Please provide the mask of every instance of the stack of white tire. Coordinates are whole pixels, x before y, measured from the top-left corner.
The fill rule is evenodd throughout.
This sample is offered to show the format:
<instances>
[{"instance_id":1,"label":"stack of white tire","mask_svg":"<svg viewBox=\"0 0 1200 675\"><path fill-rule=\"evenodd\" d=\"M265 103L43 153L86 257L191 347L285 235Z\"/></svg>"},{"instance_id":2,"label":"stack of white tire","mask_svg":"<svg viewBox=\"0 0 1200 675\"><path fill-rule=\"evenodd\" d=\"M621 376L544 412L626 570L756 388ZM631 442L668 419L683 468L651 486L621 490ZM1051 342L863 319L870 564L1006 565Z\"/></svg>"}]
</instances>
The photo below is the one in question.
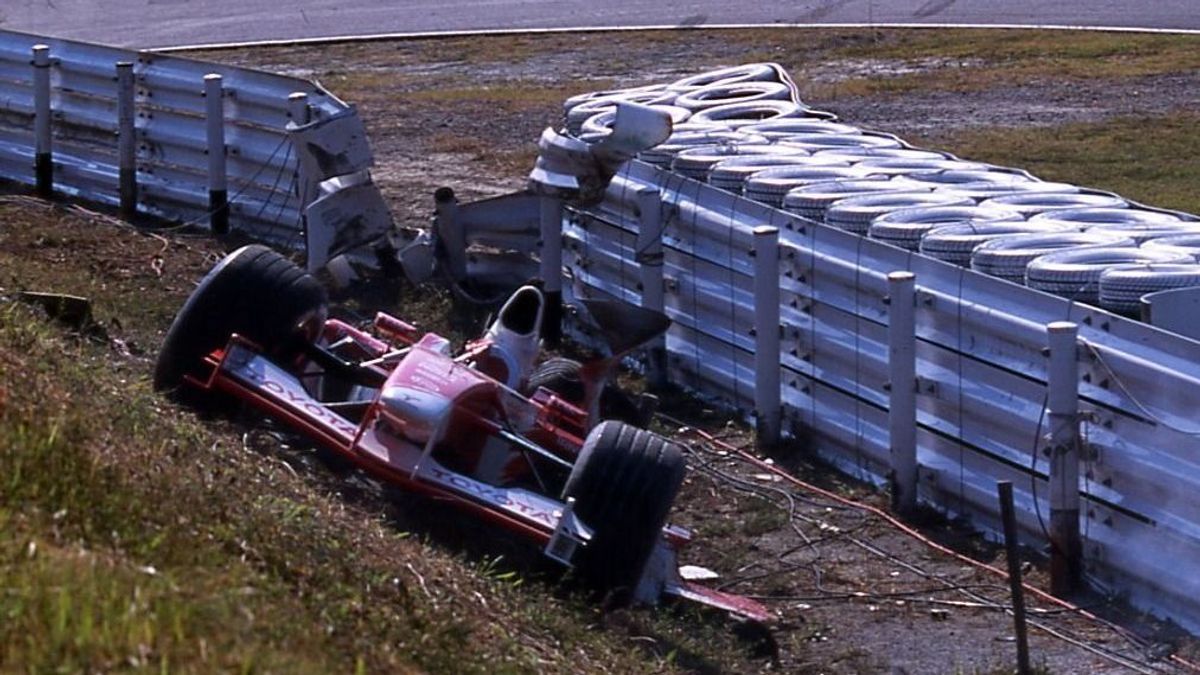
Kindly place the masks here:
<instances>
[{"instance_id":1,"label":"stack of white tire","mask_svg":"<svg viewBox=\"0 0 1200 675\"><path fill-rule=\"evenodd\" d=\"M1121 266L1136 266L1150 264L1195 264L1192 258L1186 254L1133 247L1106 247L1075 250L1066 250L1043 255L1030 262L1026 271L1026 283L1029 287L1058 295L1069 299L1098 306L1100 298L1099 282L1102 274L1107 270Z\"/></svg>"},{"instance_id":2,"label":"stack of white tire","mask_svg":"<svg viewBox=\"0 0 1200 675\"><path fill-rule=\"evenodd\" d=\"M827 209L832 205L843 199L874 194L905 192L933 192L928 187L899 180L858 179L860 180L839 180L815 183L791 189L784 197L782 205L783 209L812 221L824 222Z\"/></svg>"},{"instance_id":3,"label":"stack of white tire","mask_svg":"<svg viewBox=\"0 0 1200 675\"><path fill-rule=\"evenodd\" d=\"M973 270L1019 284L1025 284L1026 269L1032 261L1044 255L1063 250L1078 250L1090 248L1133 247L1137 244L1131 239L1114 234L1071 232L1058 232L1047 234L1027 234L1001 237L984 242L974 248L970 258L970 266Z\"/></svg>"},{"instance_id":4,"label":"stack of white tire","mask_svg":"<svg viewBox=\"0 0 1200 675\"><path fill-rule=\"evenodd\" d=\"M873 221L890 212L917 207L948 206L974 206L971 200L951 194L931 192L896 192L845 198L833 203L824 214L825 224L860 235L866 235Z\"/></svg>"},{"instance_id":5,"label":"stack of white tire","mask_svg":"<svg viewBox=\"0 0 1200 675\"><path fill-rule=\"evenodd\" d=\"M565 129L583 141L593 142L610 133L618 104L626 101L654 106L671 115L674 131L665 142L640 154L638 159L803 217L1012 282L1125 313L1135 312L1144 293L1200 284L1200 220L1194 216L1147 209L1114 195L1063 183L1043 181L1024 171L963 160L948 153L912 147L894 135L865 131L802 103L788 74L776 64L750 64L698 74L668 83L574 96L564 104Z\"/></svg>"},{"instance_id":6,"label":"stack of white tire","mask_svg":"<svg viewBox=\"0 0 1200 675\"><path fill-rule=\"evenodd\" d=\"M1019 213L998 209L992 209L971 205L969 206L942 206L907 208L889 212L876 217L872 220L868 232L868 236L911 251L919 250L922 239L928 232L938 227L960 224L978 224L1000 222L1013 222L1024 221Z\"/></svg>"}]
</instances>

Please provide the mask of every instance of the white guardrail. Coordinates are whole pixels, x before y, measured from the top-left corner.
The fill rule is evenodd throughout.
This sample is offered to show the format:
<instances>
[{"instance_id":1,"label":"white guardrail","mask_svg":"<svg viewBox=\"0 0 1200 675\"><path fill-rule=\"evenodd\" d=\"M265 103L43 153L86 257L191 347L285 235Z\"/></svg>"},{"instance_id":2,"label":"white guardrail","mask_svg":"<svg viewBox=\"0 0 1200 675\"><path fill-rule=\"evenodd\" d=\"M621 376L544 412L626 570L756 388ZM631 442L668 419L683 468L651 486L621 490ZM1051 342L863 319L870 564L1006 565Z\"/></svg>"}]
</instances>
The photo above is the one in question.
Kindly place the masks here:
<instances>
[{"instance_id":1,"label":"white guardrail","mask_svg":"<svg viewBox=\"0 0 1200 675\"><path fill-rule=\"evenodd\" d=\"M304 244L297 172L297 155L288 140L287 123L304 124L347 112L350 107L317 85L304 80L150 52L137 52L0 30L0 178L51 190L39 181L53 181L53 191L148 214L223 229L221 204L227 197L227 224L256 238L292 248ZM50 112L38 117L39 108ZM209 151L222 146L225 152Z\"/></svg>"},{"instance_id":2,"label":"white guardrail","mask_svg":"<svg viewBox=\"0 0 1200 675\"><path fill-rule=\"evenodd\" d=\"M984 531L1000 532L996 482L1014 483L1019 522L1027 541L1045 543L1070 504L1077 503L1083 564L1091 581L1195 629L1200 628L1200 364L1200 343L1102 310L1035 291L820 224L635 160L612 181L601 205L567 211L562 223L567 297L612 296L651 307L660 302L674 323L666 338L669 379L724 401L760 421L771 421L773 363L779 363L779 425L824 458L859 478L882 484L905 470L896 454L915 428L919 497L945 510L971 516ZM1060 350L1058 387L1068 410L1052 401L1048 325L1062 320L1078 324L1077 350ZM1061 462L1063 446L1050 447L1069 424L1077 388L1082 429L1077 480L1069 465L1051 481L1051 458ZM905 358L917 381L911 386L889 387L890 378L905 379ZM906 282L900 270L915 275L915 291L904 313ZM778 323L779 357L755 353L770 348ZM915 425L903 416L915 407Z\"/></svg>"}]
</instances>

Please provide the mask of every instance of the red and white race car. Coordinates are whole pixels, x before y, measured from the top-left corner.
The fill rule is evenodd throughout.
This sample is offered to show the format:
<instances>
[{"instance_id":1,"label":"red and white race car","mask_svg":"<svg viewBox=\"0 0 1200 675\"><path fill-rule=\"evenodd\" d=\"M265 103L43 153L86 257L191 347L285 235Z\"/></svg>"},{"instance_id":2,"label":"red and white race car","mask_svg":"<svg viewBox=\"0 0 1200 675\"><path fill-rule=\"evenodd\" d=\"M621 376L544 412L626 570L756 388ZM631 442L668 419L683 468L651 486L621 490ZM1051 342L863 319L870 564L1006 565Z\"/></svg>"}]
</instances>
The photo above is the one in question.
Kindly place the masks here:
<instances>
[{"instance_id":1,"label":"red and white race car","mask_svg":"<svg viewBox=\"0 0 1200 675\"><path fill-rule=\"evenodd\" d=\"M176 316L158 358L154 385L198 406L240 401L279 421L387 484L448 502L541 547L547 557L571 567L586 580L626 601L654 604L664 596L687 598L758 622L771 619L770 612L753 600L707 588L680 577L676 553L690 538L689 532L665 523L684 476L685 463L679 447L663 437L618 421L597 421L599 395L605 374L621 354L666 327L665 316L648 322L638 307L615 313L598 303L589 308L613 339L615 357L582 367L582 386L575 395L529 382L551 382L537 367L544 299L537 287L525 286L511 296L485 334L456 353L447 339L380 312L370 333L326 315L326 294L319 283L282 256L263 246L248 246L231 253L207 274Z\"/></svg>"}]
</instances>

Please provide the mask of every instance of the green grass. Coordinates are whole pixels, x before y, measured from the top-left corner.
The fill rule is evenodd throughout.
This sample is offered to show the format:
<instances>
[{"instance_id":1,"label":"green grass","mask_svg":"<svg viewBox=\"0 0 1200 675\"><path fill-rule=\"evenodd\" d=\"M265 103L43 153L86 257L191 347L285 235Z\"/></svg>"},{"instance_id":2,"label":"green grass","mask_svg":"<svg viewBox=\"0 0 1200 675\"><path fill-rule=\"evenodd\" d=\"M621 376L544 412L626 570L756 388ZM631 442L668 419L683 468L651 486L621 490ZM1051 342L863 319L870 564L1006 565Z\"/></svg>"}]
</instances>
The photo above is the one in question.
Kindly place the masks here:
<instances>
[{"instance_id":1,"label":"green grass","mask_svg":"<svg viewBox=\"0 0 1200 675\"><path fill-rule=\"evenodd\" d=\"M1017 86L1033 81L1064 81L1132 78L1193 71L1200 67L1200 36L1093 32L987 29L929 30L923 28L868 31L769 31L755 35L739 32L731 33L731 38L752 50L744 60L775 60L791 66L804 94L815 101L833 95L891 95L930 90L975 91L1001 86ZM804 84L804 73L811 63L835 63L845 59L877 63L878 75L850 78L831 84ZM902 65L914 66L918 72L897 74L892 71Z\"/></svg>"},{"instance_id":2,"label":"green grass","mask_svg":"<svg viewBox=\"0 0 1200 675\"><path fill-rule=\"evenodd\" d=\"M204 482L185 482L187 468L170 466L169 458L184 451L205 452L204 431L184 418L168 425L156 422L157 401L144 384L114 381L100 372L93 346L56 336L56 329L17 304L0 305L0 381L6 387L0 420L0 572L0 645L0 669L22 666L30 670L106 670L126 665L189 670L205 669L323 671L337 663L325 657L329 646L293 631L274 631L271 627L289 625L298 607L249 565L225 554L223 541L206 521L214 507L229 500L210 500ZM201 537L190 536L191 526L207 529Z\"/></svg>"},{"instance_id":3,"label":"green grass","mask_svg":"<svg viewBox=\"0 0 1200 675\"><path fill-rule=\"evenodd\" d=\"M1195 134L1200 115L1192 111L1159 117L1118 118L1101 122L1026 129L1003 128L960 132L928 141L927 145L952 151L965 158L1024 168L1044 179L1067 181L1080 185L1114 191L1128 198L1154 206L1200 213L1200 193L1196 188L1196 157L1200 155L1200 135Z\"/></svg>"},{"instance_id":4,"label":"green grass","mask_svg":"<svg viewBox=\"0 0 1200 675\"><path fill-rule=\"evenodd\" d=\"M876 40L858 42L830 50L830 56L838 58L912 59L933 56L960 61L981 60L991 67L1003 68L1015 78L1033 75L1095 77L1125 77L1187 71L1200 67L1200 37L1187 35L1157 35L1087 31L1050 31L997 29L915 30L878 31Z\"/></svg>"}]
</instances>

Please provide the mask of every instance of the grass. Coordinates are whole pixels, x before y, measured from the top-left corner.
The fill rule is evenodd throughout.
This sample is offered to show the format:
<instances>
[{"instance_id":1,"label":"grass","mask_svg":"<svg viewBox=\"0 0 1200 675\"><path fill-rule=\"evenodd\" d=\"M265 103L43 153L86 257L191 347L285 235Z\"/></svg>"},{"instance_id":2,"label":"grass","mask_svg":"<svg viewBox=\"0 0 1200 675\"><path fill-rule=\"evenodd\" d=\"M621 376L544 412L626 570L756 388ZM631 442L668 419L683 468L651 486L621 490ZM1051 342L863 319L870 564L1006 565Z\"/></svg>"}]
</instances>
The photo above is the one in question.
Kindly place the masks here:
<instances>
[{"instance_id":1,"label":"grass","mask_svg":"<svg viewBox=\"0 0 1200 675\"><path fill-rule=\"evenodd\" d=\"M981 30L896 29L871 31L770 31L764 34L730 33L731 39L752 49L744 60L773 60L796 66L793 72L801 82L811 63L867 62L879 73L862 77L849 77L832 84L804 85L804 94L815 100L838 95L891 95L927 90L977 91L1000 86L1017 86L1031 82L1136 78L1193 71L1200 67L1200 36L1003 29Z\"/></svg>"},{"instance_id":2,"label":"grass","mask_svg":"<svg viewBox=\"0 0 1200 675\"><path fill-rule=\"evenodd\" d=\"M214 505L226 500L210 500L203 480L167 463L172 455L204 451L205 431L186 419L170 425L156 423L155 407L161 405L143 383L121 383L103 375L92 345L58 338L54 328L21 306L0 305L0 382L5 383L5 405L0 415L0 533L0 589L1 643L0 669L20 665L32 670L105 670L120 666L152 666L173 669L279 670L294 663L296 672L319 672L335 665L325 657L329 646L293 631L276 633L266 627L287 625L296 613L295 602L256 574L252 566L224 554L224 543L205 525ZM205 528L208 537L189 537L189 526Z\"/></svg>"}]
</instances>

